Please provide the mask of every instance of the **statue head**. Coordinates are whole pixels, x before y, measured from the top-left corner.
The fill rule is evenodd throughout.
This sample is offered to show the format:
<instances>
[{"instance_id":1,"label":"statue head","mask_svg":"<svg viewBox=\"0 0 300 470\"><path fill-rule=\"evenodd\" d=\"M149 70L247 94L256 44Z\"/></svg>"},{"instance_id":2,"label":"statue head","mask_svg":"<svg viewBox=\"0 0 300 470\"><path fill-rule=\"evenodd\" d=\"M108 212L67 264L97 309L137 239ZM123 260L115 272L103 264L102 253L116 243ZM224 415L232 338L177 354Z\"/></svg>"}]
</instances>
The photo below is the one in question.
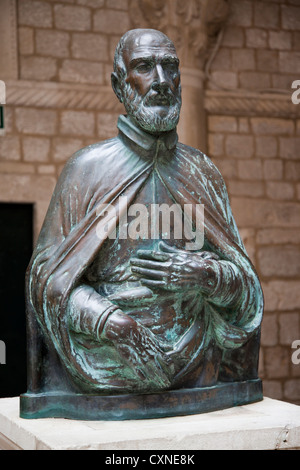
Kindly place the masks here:
<instances>
[{"instance_id":1,"label":"statue head","mask_svg":"<svg viewBox=\"0 0 300 470\"><path fill-rule=\"evenodd\" d=\"M157 30L147 29L136 29L127 32L121 39L116 49L114 64L114 71L112 75L112 86L119 100L124 104L127 114L145 131L155 134L170 131L178 125L181 105L181 92L179 62L173 42L165 35Z\"/></svg>"}]
</instances>

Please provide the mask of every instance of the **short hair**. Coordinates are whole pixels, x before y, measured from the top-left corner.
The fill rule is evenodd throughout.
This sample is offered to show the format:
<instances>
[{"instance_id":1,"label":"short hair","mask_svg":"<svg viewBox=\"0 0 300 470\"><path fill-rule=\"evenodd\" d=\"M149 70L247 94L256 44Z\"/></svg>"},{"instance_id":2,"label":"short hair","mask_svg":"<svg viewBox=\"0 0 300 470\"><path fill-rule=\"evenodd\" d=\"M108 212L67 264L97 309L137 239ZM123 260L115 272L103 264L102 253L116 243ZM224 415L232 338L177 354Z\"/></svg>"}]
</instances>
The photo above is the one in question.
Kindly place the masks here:
<instances>
[{"instance_id":1,"label":"short hair","mask_svg":"<svg viewBox=\"0 0 300 470\"><path fill-rule=\"evenodd\" d=\"M132 35L138 32L149 32L151 31L159 34L172 44L172 42L165 34L160 31L152 29L134 29L126 32L121 38L117 46L115 51L114 62L114 71L117 75L119 79L124 79L127 73L126 67L123 58L123 51L128 40Z\"/></svg>"},{"instance_id":2,"label":"short hair","mask_svg":"<svg viewBox=\"0 0 300 470\"><path fill-rule=\"evenodd\" d=\"M126 67L123 58L123 51L128 38L131 32L132 31L129 31L123 35L120 40L117 46L115 51L114 62L114 71L118 76L119 79L123 79L126 75L127 71L126 72Z\"/></svg>"}]
</instances>

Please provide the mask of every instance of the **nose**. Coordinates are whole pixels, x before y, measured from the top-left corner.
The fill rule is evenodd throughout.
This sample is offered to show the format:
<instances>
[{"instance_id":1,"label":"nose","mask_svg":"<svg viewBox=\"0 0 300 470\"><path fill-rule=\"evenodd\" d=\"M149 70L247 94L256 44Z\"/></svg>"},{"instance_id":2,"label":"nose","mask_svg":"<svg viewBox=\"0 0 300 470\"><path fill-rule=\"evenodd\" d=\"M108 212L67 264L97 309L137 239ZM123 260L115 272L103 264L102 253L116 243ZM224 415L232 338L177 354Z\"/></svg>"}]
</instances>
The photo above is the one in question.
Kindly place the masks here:
<instances>
[{"instance_id":1,"label":"nose","mask_svg":"<svg viewBox=\"0 0 300 470\"><path fill-rule=\"evenodd\" d=\"M168 83L167 79L166 74L163 68L160 64L157 64L155 70L156 70L155 79L152 86L154 89L159 88L168 88Z\"/></svg>"}]
</instances>

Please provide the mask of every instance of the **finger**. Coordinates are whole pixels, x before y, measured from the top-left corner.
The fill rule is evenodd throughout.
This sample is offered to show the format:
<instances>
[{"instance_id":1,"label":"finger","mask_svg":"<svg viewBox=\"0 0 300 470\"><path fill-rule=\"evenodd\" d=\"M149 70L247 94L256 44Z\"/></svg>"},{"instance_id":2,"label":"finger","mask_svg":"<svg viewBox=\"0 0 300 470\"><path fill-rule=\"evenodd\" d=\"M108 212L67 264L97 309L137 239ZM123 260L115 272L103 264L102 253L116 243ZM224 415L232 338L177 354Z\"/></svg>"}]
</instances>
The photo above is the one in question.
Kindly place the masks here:
<instances>
[{"instance_id":1,"label":"finger","mask_svg":"<svg viewBox=\"0 0 300 470\"><path fill-rule=\"evenodd\" d=\"M157 280L153 280L142 278L140 280L142 284L147 286L150 287L155 288L159 288L166 289L167 287L167 283L164 281Z\"/></svg>"},{"instance_id":2,"label":"finger","mask_svg":"<svg viewBox=\"0 0 300 470\"><path fill-rule=\"evenodd\" d=\"M167 266L158 261L154 260L148 260L142 259L134 258L130 260L131 264L135 266L144 267L150 269L156 269L160 268L162 270L166 268Z\"/></svg>"},{"instance_id":3,"label":"finger","mask_svg":"<svg viewBox=\"0 0 300 470\"><path fill-rule=\"evenodd\" d=\"M150 269L139 267L131 267L131 271L138 274L148 277L156 279L161 279L165 277L166 275L166 273L162 271L159 271L154 269Z\"/></svg>"},{"instance_id":4,"label":"finger","mask_svg":"<svg viewBox=\"0 0 300 470\"><path fill-rule=\"evenodd\" d=\"M140 258L148 259L149 260L168 261L170 256L165 253L162 253L157 251L151 250L138 250L137 254L139 257Z\"/></svg>"},{"instance_id":5,"label":"finger","mask_svg":"<svg viewBox=\"0 0 300 470\"><path fill-rule=\"evenodd\" d=\"M174 247L173 247L162 241L161 241L158 246L161 251L168 253L176 253L181 250Z\"/></svg>"}]
</instances>

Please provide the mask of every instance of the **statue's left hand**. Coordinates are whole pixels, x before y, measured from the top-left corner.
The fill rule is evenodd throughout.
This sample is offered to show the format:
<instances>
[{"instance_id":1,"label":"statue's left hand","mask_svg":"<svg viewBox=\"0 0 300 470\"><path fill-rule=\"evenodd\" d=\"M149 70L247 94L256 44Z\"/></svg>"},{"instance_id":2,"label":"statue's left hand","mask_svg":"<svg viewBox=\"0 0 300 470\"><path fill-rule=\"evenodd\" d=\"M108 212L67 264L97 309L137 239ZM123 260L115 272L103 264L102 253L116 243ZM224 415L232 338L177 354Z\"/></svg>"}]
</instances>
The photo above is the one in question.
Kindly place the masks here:
<instances>
[{"instance_id":1,"label":"statue's left hand","mask_svg":"<svg viewBox=\"0 0 300 470\"><path fill-rule=\"evenodd\" d=\"M217 272L214 268L214 264L219 258L214 253L205 251L201 252L192 252L175 248L161 241L159 245L159 250L140 250L137 252L138 258L131 259L131 268L132 272L140 276L141 283L151 288L156 288L174 291L182 291L199 289L204 293L208 294L213 290L217 283Z\"/></svg>"}]
</instances>

